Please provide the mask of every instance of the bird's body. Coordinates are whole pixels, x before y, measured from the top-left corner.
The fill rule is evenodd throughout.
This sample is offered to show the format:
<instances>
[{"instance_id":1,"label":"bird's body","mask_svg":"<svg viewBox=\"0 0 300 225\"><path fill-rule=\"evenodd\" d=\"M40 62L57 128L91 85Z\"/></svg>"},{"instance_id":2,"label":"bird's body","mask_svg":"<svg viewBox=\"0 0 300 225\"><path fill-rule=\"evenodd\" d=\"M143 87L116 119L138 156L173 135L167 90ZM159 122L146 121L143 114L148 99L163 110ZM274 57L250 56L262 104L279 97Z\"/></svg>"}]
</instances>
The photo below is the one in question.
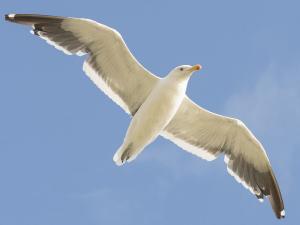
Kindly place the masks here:
<instances>
[{"instance_id":1,"label":"bird's body","mask_svg":"<svg viewBox=\"0 0 300 225\"><path fill-rule=\"evenodd\" d=\"M123 144L119 149L114 156L114 161L119 165L126 161L131 161L149 144L159 136L161 132L174 116L178 109L184 98L188 81L188 76L184 79L176 79L176 69L166 77L158 82L132 119L127 131Z\"/></svg>"},{"instance_id":2,"label":"bird's body","mask_svg":"<svg viewBox=\"0 0 300 225\"><path fill-rule=\"evenodd\" d=\"M185 93L188 80L193 72L202 68L198 65L192 66L181 66L174 69L163 79L159 78L147 70L136 60L127 47L122 37L116 30L104 25L87 19L27 14L9 14L4 17L8 21L31 26L33 34L38 36L65 53L71 55L88 55L83 66L83 70L96 85L100 89L129 114L133 117L128 129L123 143L114 157L114 161L119 165L132 160L149 144L156 139L159 135L173 142L183 149L197 156L210 161L223 154L228 172L261 201L267 195L277 218L281 218L285 216L284 206L280 190L266 153L262 145L245 125L240 120L216 114L202 108L187 97Z\"/></svg>"}]
</instances>

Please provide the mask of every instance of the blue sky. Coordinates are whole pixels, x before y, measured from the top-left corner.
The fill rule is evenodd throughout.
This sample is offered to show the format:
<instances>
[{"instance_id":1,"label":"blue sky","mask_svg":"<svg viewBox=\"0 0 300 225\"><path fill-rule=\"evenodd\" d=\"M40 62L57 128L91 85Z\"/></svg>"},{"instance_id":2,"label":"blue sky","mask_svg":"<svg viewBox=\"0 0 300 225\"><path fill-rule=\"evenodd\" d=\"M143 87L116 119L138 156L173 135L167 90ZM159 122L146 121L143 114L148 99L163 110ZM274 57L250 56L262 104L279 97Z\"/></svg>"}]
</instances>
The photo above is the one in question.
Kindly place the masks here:
<instances>
[{"instance_id":1,"label":"blue sky","mask_svg":"<svg viewBox=\"0 0 300 225\"><path fill-rule=\"evenodd\" d=\"M0 11L2 16L6 13L33 13L90 18L106 24L119 30L133 53L142 64L157 75L164 76L176 65L201 63L204 69L193 76L188 88L188 95L200 105L212 111L239 118L244 121L262 142L266 149L279 182L285 203L287 218L283 221L277 221L268 202L261 203L226 173L223 157L210 163L188 154L163 138L159 138L140 155L134 162L122 167L115 166L111 158L123 140L130 118L93 85L81 70L83 58L67 56L30 34L28 28L0 21L1 44L0 109L0 224L13 225L47 225L60 224L69 225L120 224L125 225L138 224L142 225L155 224L203 224L207 225L222 224L299 224L299 192L300 186L299 173L300 117L300 58L299 1L276 1L270 0L234 1L114 1L87 0L83 1L36 1L32 0L22 1L11 0L0 3Z\"/></svg>"}]
</instances>

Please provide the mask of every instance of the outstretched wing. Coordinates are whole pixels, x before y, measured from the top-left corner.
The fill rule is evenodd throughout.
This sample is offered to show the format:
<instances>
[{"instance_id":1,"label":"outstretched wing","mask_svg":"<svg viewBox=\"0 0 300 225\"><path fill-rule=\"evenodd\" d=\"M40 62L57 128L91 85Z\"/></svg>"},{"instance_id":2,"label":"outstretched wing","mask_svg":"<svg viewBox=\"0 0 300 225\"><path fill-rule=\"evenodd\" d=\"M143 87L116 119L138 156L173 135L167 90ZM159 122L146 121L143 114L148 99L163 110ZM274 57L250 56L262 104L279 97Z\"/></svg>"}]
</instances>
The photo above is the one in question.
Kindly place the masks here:
<instances>
[{"instance_id":1,"label":"outstretched wing","mask_svg":"<svg viewBox=\"0 0 300 225\"><path fill-rule=\"evenodd\" d=\"M75 54L79 55L90 54L84 63L83 69L93 82L128 113L134 115L159 79L148 71L136 60L127 47L121 36L116 30L91 20L85 19L26 14L10 14L5 16L6 20L20 24L32 26L32 33L44 39L50 44L67 54ZM221 152L224 152L228 170L240 182L260 199L268 195L273 208L278 218L284 217L284 207L279 188L265 152L262 146L244 124L237 120L217 115L202 109L186 97L177 113L165 130L162 135L186 150L203 158L211 160L218 156Z\"/></svg>"},{"instance_id":2,"label":"outstretched wing","mask_svg":"<svg viewBox=\"0 0 300 225\"><path fill-rule=\"evenodd\" d=\"M136 60L127 47L121 36L116 30L104 25L88 19L74 18L28 14L9 14L5 16L6 20L24 25L28 25L32 27L32 33L47 41L50 44L67 54L72 55L74 54L79 55L89 54L89 57L84 61L83 69L92 81L106 94L129 114L134 115L146 98L159 78L154 75L147 70Z\"/></svg>"},{"instance_id":3,"label":"outstretched wing","mask_svg":"<svg viewBox=\"0 0 300 225\"><path fill-rule=\"evenodd\" d=\"M227 165L227 170L237 181L241 183L261 200L263 200L264 196L268 196L275 214L279 218L284 217L284 206L280 191L275 177L270 164L269 160L263 147L251 132L241 121L212 113L200 107L186 97L175 116L164 130L161 135L170 140L182 148L198 156L207 160L213 160L221 153L225 154L224 160Z\"/></svg>"}]
</instances>

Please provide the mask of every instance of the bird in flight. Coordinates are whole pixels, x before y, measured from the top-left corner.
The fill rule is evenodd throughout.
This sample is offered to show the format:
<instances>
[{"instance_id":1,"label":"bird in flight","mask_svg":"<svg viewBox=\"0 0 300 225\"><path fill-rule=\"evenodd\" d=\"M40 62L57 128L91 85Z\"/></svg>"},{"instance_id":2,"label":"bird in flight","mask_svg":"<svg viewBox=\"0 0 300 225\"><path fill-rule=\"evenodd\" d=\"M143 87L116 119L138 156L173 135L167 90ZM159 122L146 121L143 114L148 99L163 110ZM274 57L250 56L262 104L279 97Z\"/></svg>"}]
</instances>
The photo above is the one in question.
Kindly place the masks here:
<instances>
[{"instance_id":1,"label":"bird in flight","mask_svg":"<svg viewBox=\"0 0 300 225\"><path fill-rule=\"evenodd\" d=\"M95 84L100 89L132 117L131 121L122 144L113 157L114 162L118 165L134 160L142 150L160 135L187 151L210 162L224 153L224 160L227 165L227 169L230 174L261 201L267 196L269 200L277 218L285 217L284 205L278 184L263 146L246 126L240 120L213 113L197 105L186 94L186 90L189 79L194 72L201 69L201 65L182 65L171 70L168 75L163 78L159 78L143 67L135 58L127 47L120 33L114 29L89 19L53 16L29 14L7 14L4 18L8 21L25 25L31 26L31 33L43 39L51 45L69 55L88 55L83 65L83 70Z\"/></svg>"}]
</instances>

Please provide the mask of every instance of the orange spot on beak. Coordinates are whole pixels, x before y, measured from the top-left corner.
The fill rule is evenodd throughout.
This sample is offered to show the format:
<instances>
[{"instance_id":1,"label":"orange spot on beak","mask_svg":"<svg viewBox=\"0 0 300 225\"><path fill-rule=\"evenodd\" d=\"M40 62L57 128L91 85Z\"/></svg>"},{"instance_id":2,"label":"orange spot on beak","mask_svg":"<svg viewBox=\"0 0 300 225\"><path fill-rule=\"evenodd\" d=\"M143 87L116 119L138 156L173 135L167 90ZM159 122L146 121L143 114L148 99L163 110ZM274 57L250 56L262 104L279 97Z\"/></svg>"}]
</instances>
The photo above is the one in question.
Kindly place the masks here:
<instances>
[{"instance_id":1,"label":"orange spot on beak","mask_svg":"<svg viewBox=\"0 0 300 225\"><path fill-rule=\"evenodd\" d=\"M192 72L194 71L198 71L202 69L202 66L199 64L193 66L188 70Z\"/></svg>"}]
</instances>

